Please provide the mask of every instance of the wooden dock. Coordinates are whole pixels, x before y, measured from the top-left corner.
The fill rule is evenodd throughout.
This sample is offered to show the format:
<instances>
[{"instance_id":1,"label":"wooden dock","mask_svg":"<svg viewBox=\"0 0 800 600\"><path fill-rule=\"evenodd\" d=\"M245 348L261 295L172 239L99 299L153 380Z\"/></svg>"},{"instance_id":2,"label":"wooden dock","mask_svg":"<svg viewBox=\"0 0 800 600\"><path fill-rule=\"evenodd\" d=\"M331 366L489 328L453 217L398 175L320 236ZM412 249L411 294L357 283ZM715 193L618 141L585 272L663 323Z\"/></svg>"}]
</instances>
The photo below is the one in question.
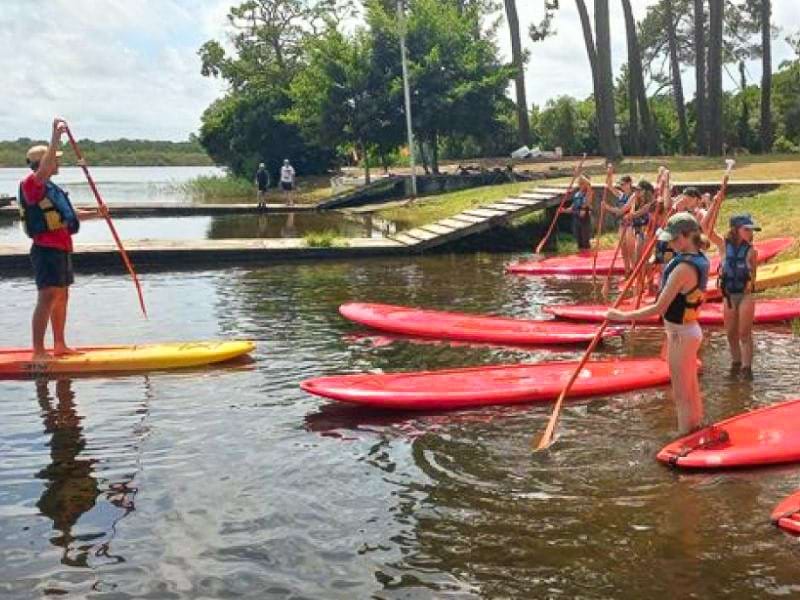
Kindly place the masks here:
<instances>
[{"instance_id":1,"label":"wooden dock","mask_svg":"<svg viewBox=\"0 0 800 600\"><path fill-rule=\"evenodd\" d=\"M328 248L310 247L300 238L269 239L184 240L178 241L140 240L124 241L127 252L136 266L142 270L162 269L227 268L233 265L267 264L278 261L312 259L345 259L372 256L384 256L420 253L482 232L530 213L557 205L561 194L545 193L534 189L500 201L482 205L430 224L380 239L368 238L349 238L342 241L342 245ZM76 270L86 272L120 269L120 258L114 244L82 244L78 242L75 246L74 266ZM29 248L27 244L0 244L0 269L4 273L26 273L30 271ZM119 217L119 209L113 209L113 214ZM234 205L221 205L228 209Z\"/></svg>"},{"instance_id":2,"label":"wooden dock","mask_svg":"<svg viewBox=\"0 0 800 600\"><path fill-rule=\"evenodd\" d=\"M166 241L152 240L125 240L126 248L137 267L143 270L163 269L228 268L234 265L268 264L279 261L296 260L347 259L374 256L410 255L425 252L506 224L527 214L557 206L562 198L566 186L549 183L498 201L478 206L443 219L380 239L368 238L348 238L339 245L327 248L309 247L303 239L241 239ZM222 204L218 205L141 205L130 208L129 216L176 216L204 214L256 214L258 210L253 204L243 205ZM115 270L121 267L116 247L111 244L77 244L74 262L76 270L85 272ZM29 248L27 244L0 244L0 273L30 273ZM731 191L765 191L790 182L730 182ZM716 189L716 185L705 182L675 183L677 187L694 185L703 189ZM111 209L115 216L120 216L121 207ZM304 210L314 210L313 206L302 206Z\"/></svg>"},{"instance_id":3,"label":"wooden dock","mask_svg":"<svg viewBox=\"0 0 800 600\"><path fill-rule=\"evenodd\" d=\"M143 203L141 204L130 204L110 205L111 214L113 218L130 218L147 217L151 218L168 217L193 217L206 216L251 215L294 212L314 212L318 210L318 206L311 204L267 204L266 209L258 208L255 203L246 203L229 204L223 203L209 204ZM0 207L0 220L19 220L19 213L16 204L12 206ZM97 205L81 205L77 209L95 210Z\"/></svg>"}]
</instances>

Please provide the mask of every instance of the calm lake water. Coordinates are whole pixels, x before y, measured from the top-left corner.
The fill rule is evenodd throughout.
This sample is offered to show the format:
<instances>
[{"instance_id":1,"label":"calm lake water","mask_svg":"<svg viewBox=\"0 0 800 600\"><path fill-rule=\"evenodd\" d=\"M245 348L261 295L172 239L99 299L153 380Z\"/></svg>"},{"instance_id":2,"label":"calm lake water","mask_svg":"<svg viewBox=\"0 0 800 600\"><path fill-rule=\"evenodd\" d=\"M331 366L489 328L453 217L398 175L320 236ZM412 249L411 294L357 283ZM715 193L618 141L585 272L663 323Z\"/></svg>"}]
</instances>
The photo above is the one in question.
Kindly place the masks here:
<instances>
[{"instance_id":1,"label":"calm lake water","mask_svg":"<svg viewBox=\"0 0 800 600\"><path fill-rule=\"evenodd\" d=\"M110 206L131 203L191 202L191 198L184 193L179 185L199 176L224 176L224 170L216 167L90 167L90 172L104 199ZM94 204L94 198L82 170L77 167L62 167L54 181L66 189L76 204ZM31 171L26 168L0 168L0 195L17 196L19 181Z\"/></svg>"},{"instance_id":2,"label":"calm lake water","mask_svg":"<svg viewBox=\"0 0 800 600\"><path fill-rule=\"evenodd\" d=\"M372 237L379 238L397 231L397 226L366 215L354 215L302 213L291 214L270 212L260 216L185 217L177 218L113 218L121 239L181 240L196 239L264 238L290 238L301 237L310 232L334 231L340 237ZM192 198L183 191L180 184L200 175L224 175L224 170L214 167L92 167L91 172L103 198L112 208L116 206L133 203L192 203ZM94 204L95 200L81 170L77 168L63 168L55 180L69 191L72 199L77 204ZM102 220L83 222L79 239L82 242L112 242L107 226ZM28 169L0 169L0 195L16 195L20 180L28 174ZM0 221L0 243L28 243L28 239L17 223Z\"/></svg>"},{"instance_id":3,"label":"calm lake water","mask_svg":"<svg viewBox=\"0 0 800 600\"><path fill-rule=\"evenodd\" d=\"M297 382L320 374L374 370L408 370L579 357L579 349L556 352L390 341L346 323L336 314L339 303L359 299L528 317L539 316L541 304L587 299L590 288L581 283L508 277L502 269L511 256L478 254L301 264L210 272L142 275L151 320L141 319L132 287L123 275L80 276L73 292L70 335L75 344L230 338L258 339L254 364L194 371L48 382L0 382L0 596L13 599L62 594L77 598L642 598L743 598L799 595L798 541L775 530L767 521L773 505L800 485L800 467L708 474L677 474L654 461L655 452L674 435L675 418L668 390L659 389L568 403L554 451L532 457L528 443L545 425L550 406L507 407L434 414L371 414L303 394ZM706 331L702 386L710 416L716 418L798 395L798 341L786 327L757 331L756 381L746 384L727 378L725 341L719 329ZM0 346L27 345L33 286L28 279L3 277ZM642 328L632 337L603 346L600 355L647 355L657 351L660 333Z\"/></svg>"}]
</instances>

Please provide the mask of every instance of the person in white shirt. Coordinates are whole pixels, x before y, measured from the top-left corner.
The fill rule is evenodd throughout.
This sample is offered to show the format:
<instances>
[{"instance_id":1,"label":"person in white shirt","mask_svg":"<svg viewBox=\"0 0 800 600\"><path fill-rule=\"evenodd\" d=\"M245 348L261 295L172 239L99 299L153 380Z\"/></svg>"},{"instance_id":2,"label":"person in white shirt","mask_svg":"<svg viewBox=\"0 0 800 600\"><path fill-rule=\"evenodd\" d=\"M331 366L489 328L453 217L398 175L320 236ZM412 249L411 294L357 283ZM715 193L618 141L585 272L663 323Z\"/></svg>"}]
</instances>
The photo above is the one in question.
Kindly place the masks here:
<instances>
[{"instance_id":1,"label":"person in white shirt","mask_svg":"<svg viewBox=\"0 0 800 600\"><path fill-rule=\"evenodd\" d=\"M295 188L295 169L290 165L289 159L285 159L280 171L280 185L283 192L288 198L288 204L293 205L293 191Z\"/></svg>"}]
</instances>

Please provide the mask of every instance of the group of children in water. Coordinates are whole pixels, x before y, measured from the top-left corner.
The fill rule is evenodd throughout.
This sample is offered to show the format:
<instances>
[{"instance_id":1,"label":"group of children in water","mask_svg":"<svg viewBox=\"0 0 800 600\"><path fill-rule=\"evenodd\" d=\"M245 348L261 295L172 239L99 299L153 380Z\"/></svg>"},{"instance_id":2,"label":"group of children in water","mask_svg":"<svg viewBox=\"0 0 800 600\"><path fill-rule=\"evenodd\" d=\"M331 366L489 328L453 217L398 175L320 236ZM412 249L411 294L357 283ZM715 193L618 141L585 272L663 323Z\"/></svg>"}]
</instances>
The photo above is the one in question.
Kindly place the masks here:
<instances>
[{"instance_id":1,"label":"group of children in water","mask_svg":"<svg viewBox=\"0 0 800 600\"><path fill-rule=\"evenodd\" d=\"M672 197L667 172L663 170L655 187L644 179L635 184L630 176L623 177L613 186L609 186L602 209L620 217L619 242L626 278L631 275L645 253L654 252L644 268L638 293L654 292L655 300L627 310L610 309L607 314L608 320L633 322L657 315L662 316L666 334L665 357L669 364L672 389L681 433L689 433L703 427L703 405L699 387L697 358L702 339L698 316L709 280L710 263L705 253L712 243L718 249L720 260L718 283L724 298L724 322L732 359L731 370L733 375L752 379L753 340L752 333L755 305L753 293L756 276L757 252L753 245L753 233L760 230L748 214L739 214L730 218L727 231L724 236L715 229L724 190L712 198L710 194L701 194L697 188L687 187L676 197ZM595 199L590 177L582 174L569 206L561 211L571 214L573 233L581 250L589 250L592 231L592 215Z\"/></svg>"}]
</instances>

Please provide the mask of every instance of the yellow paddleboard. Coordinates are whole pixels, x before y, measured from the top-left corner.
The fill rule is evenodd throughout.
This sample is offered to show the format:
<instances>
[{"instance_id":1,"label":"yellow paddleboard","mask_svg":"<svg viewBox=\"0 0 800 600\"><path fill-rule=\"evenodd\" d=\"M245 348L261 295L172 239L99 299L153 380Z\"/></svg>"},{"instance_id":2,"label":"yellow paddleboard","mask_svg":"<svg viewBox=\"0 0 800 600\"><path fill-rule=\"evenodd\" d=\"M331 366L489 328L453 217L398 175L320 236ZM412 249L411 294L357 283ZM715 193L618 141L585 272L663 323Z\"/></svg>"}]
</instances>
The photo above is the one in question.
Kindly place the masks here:
<instances>
[{"instance_id":1,"label":"yellow paddleboard","mask_svg":"<svg viewBox=\"0 0 800 600\"><path fill-rule=\"evenodd\" d=\"M793 284L800 281L800 259L792 260L757 266L755 291L762 291L771 288L779 287Z\"/></svg>"},{"instance_id":2,"label":"yellow paddleboard","mask_svg":"<svg viewBox=\"0 0 800 600\"><path fill-rule=\"evenodd\" d=\"M78 348L79 354L58 357L38 362L33 362L31 349L14 349L0 350L0 376L9 377L45 374L75 374L164 370L194 367L222 362L248 354L255 348L255 343L248 341L205 341L106 347Z\"/></svg>"}]
</instances>

